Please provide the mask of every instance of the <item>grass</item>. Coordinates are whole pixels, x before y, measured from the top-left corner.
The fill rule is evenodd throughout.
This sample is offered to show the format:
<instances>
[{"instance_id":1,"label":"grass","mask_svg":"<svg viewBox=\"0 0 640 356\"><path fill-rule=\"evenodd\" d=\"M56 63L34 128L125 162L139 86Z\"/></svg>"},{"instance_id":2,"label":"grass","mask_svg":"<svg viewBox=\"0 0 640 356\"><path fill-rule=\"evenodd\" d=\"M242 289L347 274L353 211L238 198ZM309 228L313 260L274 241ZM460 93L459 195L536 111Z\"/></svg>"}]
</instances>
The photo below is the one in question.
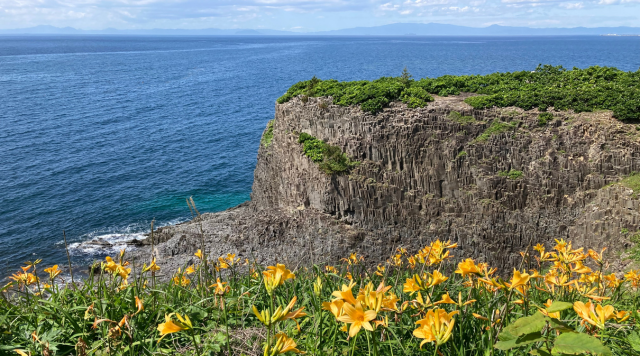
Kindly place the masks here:
<instances>
[{"instance_id":1,"label":"grass","mask_svg":"<svg viewBox=\"0 0 640 356\"><path fill-rule=\"evenodd\" d=\"M515 122L507 123L495 120L491 124L484 132L475 139L476 142L484 142L493 136L515 129L519 123Z\"/></svg>"},{"instance_id":2,"label":"grass","mask_svg":"<svg viewBox=\"0 0 640 356\"><path fill-rule=\"evenodd\" d=\"M273 139L273 132L274 120L270 120L267 124L266 130L263 135L261 139L261 143L264 147L268 147L271 143Z\"/></svg>"},{"instance_id":3,"label":"grass","mask_svg":"<svg viewBox=\"0 0 640 356\"><path fill-rule=\"evenodd\" d=\"M310 265L291 272L284 264L266 267L230 254L216 258L198 250L196 264L174 271L165 271L161 261L150 260L142 267L127 260L126 252L97 264L93 274L80 285L75 287L60 278L58 266L42 270L38 260L14 274L15 281L3 287L0 300L0 354L43 355L271 355L300 351L313 355L446 355L465 356L547 354L571 347L575 354L630 356L640 345L637 333L640 275L632 270L621 279L605 272L606 262L598 252L572 248L570 243L561 240L548 251L540 244L524 252L518 271L497 271L487 264L463 258L452 260L458 244L436 240L417 251L397 250L384 264L373 265L354 252L337 264ZM603 313L604 322L598 323L583 312L583 302L610 305L616 313ZM172 281L160 282L155 276L160 273L171 275ZM442 324L436 324L432 318L437 315ZM365 325L355 322L365 319Z\"/></svg>"},{"instance_id":4,"label":"grass","mask_svg":"<svg viewBox=\"0 0 640 356\"><path fill-rule=\"evenodd\" d=\"M414 81L411 76L393 77L385 77L372 81L340 82L336 80L320 80L316 78L293 85L277 102L284 103L299 95L319 97L324 96L331 96L334 104L343 106L360 105L363 111L377 113L393 101L401 100L413 107L420 107L427 104L431 95L447 96L460 94L464 92L482 94L465 99L466 103L477 109L496 107L517 107L527 110L535 108L546 111L550 106L559 111L570 110L577 112L590 112L602 110L611 110L616 118L621 120L640 119L640 70L633 72L625 72L612 67L593 66L585 69L575 68L568 70L560 66L540 65L533 71L528 70L513 72L460 76L447 75L435 78L425 78Z\"/></svg>"},{"instance_id":5,"label":"grass","mask_svg":"<svg viewBox=\"0 0 640 356\"><path fill-rule=\"evenodd\" d=\"M476 122L475 118L472 116L464 116L458 112L456 111L451 111L447 117L451 120L463 125Z\"/></svg>"},{"instance_id":6,"label":"grass","mask_svg":"<svg viewBox=\"0 0 640 356\"><path fill-rule=\"evenodd\" d=\"M638 194L640 191L640 173L635 172L621 180L620 183L624 186L633 190L633 198L637 198Z\"/></svg>"},{"instance_id":7,"label":"grass","mask_svg":"<svg viewBox=\"0 0 640 356\"><path fill-rule=\"evenodd\" d=\"M306 133L301 133L299 136L298 142L303 145L303 153L319 166L320 170L329 175L336 174L343 174L347 173L359 163L356 161L351 161L346 154L343 153L340 147L330 145Z\"/></svg>"},{"instance_id":8,"label":"grass","mask_svg":"<svg viewBox=\"0 0 640 356\"><path fill-rule=\"evenodd\" d=\"M523 177L523 173L522 171L514 170L513 169L509 171L502 171L498 172L498 175L502 177L506 177L509 179L515 180L519 179Z\"/></svg>"}]
</instances>

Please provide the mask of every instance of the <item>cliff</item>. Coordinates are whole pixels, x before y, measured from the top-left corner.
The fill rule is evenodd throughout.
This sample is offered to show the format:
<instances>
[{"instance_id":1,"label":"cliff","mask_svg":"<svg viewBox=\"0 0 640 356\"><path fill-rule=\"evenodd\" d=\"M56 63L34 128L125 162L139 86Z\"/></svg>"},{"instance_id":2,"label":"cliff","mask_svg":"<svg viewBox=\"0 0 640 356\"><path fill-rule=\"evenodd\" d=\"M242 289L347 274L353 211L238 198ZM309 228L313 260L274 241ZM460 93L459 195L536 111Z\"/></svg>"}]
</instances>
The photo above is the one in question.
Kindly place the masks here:
<instances>
[{"instance_id":1,"label":"cliff","mask_svg":"<svg viewBox=\"0 0 640 356\"><path fill-rule=\"evenodd\" d=\"M377 114L363 112L358 106L332 106L330 98L297 98L277 105L271 140L260 145L251 201L228 211L203 215L201 221L209 254L216 257L229 252L264 263L285 262L290 264L331 261L356 251L373 261L384 260L399 246L412 251L435 239L450 240L459 244L457 255L473 256L494 266L504 268L519 264L521 257L516 253L540 242L548 246L556 237L574 241L574 246L609 247L608 253L621 256L619 269L625 266L624 251L633 245L625 231L637 231L640 221L640 203L633 189L637 176L626 177L640 170L640 133L635 126L618 121L607 111L590 113L554 112L546 124L540 123L537 109L527 111L517 108L474 109L463 101L468 95L437 97L424 108L411 109L397 101ZM158 248L159 258L178 264L186 263L199 247L200 233L198 221L159 229L155 234L156 241L163 242ZM297 137L303 132L340 147L351 159L361 162L347 174L326 175L303 152Z\"/></svg>"}]
</instances>

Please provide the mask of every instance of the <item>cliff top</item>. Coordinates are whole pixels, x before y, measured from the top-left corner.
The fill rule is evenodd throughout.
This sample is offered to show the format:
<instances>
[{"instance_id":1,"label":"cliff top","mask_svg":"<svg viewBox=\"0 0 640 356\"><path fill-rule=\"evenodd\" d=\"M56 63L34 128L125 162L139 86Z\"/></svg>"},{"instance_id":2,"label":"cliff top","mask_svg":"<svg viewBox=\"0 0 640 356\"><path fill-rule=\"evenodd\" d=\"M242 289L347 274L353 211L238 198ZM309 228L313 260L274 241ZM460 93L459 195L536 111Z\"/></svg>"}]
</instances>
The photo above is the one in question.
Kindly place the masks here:
<instances>
[{"instance_id":1,"label":"cliff top","mask_svg":"<svg viewBox=\"0 0 640 356\"><path fill-rule=\"evenodd\" d=\"M593 66L585 69L574 68L569 71L561 66L540 65L533 71L524 71L475 75L457 76L447 75L436 78L426 78L414 80L406 70L401 77L385 77L372 81L362 81L342 82L335 80L322 80L315 78L297 83L278 99L278 103L284 103L297 96L302 96L304 101L309 97L332 97L334 104L343 106L360 105L362 110L375 114L394 101L402 101L411 108L424 107L434 99L432 95L446 96L464 93L481 94L465 98L466 103L477 109L496 107L517 107L527 110L535 108L545 111L551 107L559 111L590 112L600 110L611 110L615 118L622 120L640 120L640 69L635 72L625 72L612 67Z\"/></svg>"}]
</instances>

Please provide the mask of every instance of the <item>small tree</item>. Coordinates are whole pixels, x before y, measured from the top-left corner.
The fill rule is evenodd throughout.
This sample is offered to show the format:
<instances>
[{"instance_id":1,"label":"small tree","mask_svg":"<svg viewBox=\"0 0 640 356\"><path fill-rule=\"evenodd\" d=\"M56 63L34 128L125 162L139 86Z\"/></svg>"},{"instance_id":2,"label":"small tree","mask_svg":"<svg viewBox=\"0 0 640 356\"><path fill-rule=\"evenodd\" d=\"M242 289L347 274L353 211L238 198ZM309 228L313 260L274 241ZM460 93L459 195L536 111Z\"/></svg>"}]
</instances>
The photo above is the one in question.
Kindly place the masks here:
<instances>
[{"instance_id":1,"label":"small tree","mask_svg":"<svg viewBox=\"0 0 640 356\"><path fill-rule=\"evenodd\" d=\"M408 87L413 77L408 70L406 66L405 66L402 72L402 74L400 78L402 83L406 86Z\"/></svg>"}]
</instances>

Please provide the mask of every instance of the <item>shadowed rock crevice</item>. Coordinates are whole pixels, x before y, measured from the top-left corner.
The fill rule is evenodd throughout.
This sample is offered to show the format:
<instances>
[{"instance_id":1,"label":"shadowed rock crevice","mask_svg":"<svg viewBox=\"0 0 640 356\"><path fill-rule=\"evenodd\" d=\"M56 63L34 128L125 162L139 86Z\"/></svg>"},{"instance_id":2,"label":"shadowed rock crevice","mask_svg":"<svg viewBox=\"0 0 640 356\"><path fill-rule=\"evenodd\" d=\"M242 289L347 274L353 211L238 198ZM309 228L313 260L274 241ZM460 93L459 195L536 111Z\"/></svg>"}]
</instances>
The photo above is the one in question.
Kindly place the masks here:
<instances>
[{"instance_id":1,"label":"shadowed rock crevice","mask_svg":"<svg viewBox=\"0 0 640 356\"><path fill-rule=\"evenodd\" d=\"M358 107L319 106L320 98L295 98L283 104L277 104L269 145L260 145L251 201L225 212L204 215L202 222L210 254L216 257L231 251L263 263L284 262L295 264L334 260L354 251L364 254L370 261L384 260L399 246L414 250L436 238L459 242L459 256L470 255L501 268L519 265L521 258L517 253L538 242L549 245L555 237L574 240L574 246L608 247L611 254L629 247L629 240L619 232L624 228L635 231L640 224L639 201L631 189L615 182L640 169L640 132L633 126L614 119L609 112L585 113L553 112L554 119L541 127L538 121L538 112L512 108L476 110L463 102L467 94L453 97L438 97L425 108L409 109L404 103L394 103L376 115L365 113ZM348 174L326 175L303 152L297 136L303 132L339 147L352 159L360 161ZM165 242L158 247L159 254L176 263L184 263L199 246L199 229L195 222L158 229L156 237Z\"/></svg>"}]
</instances>

